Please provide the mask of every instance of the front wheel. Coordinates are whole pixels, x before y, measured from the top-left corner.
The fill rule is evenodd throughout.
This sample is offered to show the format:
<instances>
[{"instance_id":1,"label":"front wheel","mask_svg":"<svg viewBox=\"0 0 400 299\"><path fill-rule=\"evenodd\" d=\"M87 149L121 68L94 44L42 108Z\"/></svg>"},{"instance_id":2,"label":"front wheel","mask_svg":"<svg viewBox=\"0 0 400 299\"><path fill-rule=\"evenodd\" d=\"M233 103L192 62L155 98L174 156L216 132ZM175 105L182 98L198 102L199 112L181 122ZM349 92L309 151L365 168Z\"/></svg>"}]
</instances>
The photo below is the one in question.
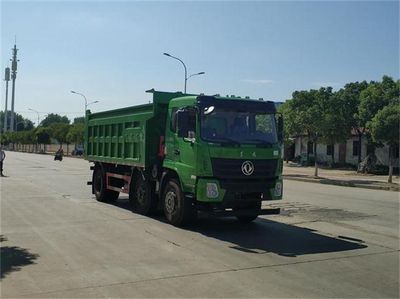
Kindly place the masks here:
<instances>
[{"instance_id":1,"label":"front wheel","mask_svg":"<svg viewBox=\"0 0 400 299\"><path fill-rule=\"evenodd\" d=\"M195 220L197 215L197 212L192 203L191 200L185 197L181 189L178 180L172 179L167 183L163 193L163 197L164 213L169 223L170 223L176 226L182 226L187 224Z\"/></svg>"}]
</instances>

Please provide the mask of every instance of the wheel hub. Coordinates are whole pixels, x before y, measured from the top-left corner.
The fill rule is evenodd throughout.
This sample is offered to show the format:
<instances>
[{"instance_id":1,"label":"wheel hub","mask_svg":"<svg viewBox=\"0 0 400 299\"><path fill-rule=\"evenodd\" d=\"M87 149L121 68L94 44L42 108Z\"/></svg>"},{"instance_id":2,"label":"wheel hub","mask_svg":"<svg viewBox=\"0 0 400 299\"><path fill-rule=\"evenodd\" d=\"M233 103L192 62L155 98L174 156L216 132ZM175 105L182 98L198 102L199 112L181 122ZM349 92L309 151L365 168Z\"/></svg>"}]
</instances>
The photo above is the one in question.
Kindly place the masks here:
<instances>
[{"instance_id":1,"label":"wheel hub","mask_svg":"<svg viewBox=\"0 0 400 299\"><path fill-rule=\"evenodd\" d=\"M167 212L171 214L172 213L175 211L176 203L176 195L173 191L169 191L166 195L165 200L165 205Z\"/></svg>"}]
</instances>

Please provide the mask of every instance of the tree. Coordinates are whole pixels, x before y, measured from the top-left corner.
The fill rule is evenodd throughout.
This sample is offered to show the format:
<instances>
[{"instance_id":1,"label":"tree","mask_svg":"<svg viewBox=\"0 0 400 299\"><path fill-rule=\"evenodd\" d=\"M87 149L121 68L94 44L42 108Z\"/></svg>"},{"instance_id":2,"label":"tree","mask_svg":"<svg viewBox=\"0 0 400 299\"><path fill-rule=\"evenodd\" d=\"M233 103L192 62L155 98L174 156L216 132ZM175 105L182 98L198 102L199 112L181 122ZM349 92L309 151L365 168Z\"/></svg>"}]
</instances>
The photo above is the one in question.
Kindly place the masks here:
<instances>
[{"instance_id":1,"label":"tree","mask_svg":"<svg viewBox=\"0 0 400 299\"><path fill-rule=\"evenodd\" d=\"M82 144L83 143L84 133L84 124L82 123L78 123L73 125L72 125L69 130L67 135L67 139L68 143Z\"/></svg>"},{"instance_id":2,"label":"tree","mask_svg":"<svg viewBox=\"0 0 400 299\"><path fill-rule=\"evenodd\" d=\"M358 116L360 125L363 129L363 133L368 132L368 124L374 117L377 113L379 111L389 104L391 100L399 97L399 82L396 83L393 79L387 76L383 76L382 82L373 82L369 84L367 88L362 91L360 95L360 102L358 108ZM361 137L359 140L359 163L361 160Z\"/></svg>"},{"instance_id":3,"label":"tree","mask_svg":"<svg viewBox=\"0 0 400 299\"><path fill-rule=\"evenodd\" d=\"M358 110L360 118L365 125L372 120L376 113L384 107L389 104L391 94L393 93L392 89L396 86L394 81L390 79L393 84L389 84L389 82L381 83L379 82L370 84L366 89L361 92L360 99L360 104ZM387 77L383 77L388 81Z\"/></svg>"},{"instance_id":4,"label":"tree","mask_svg":"<svg viewBox=\"0 0 400 299\"><path fill-rule=\"evenodd\" d=\"M284 136L283 144L284 142L284 155L286 159L287 162L288 160L288 150L293 144L293 139L291 138L292 132L296 131L294 129L290 127L290 126L294 123L289 120L293 117L290 115L291 111L289 105L289 101L286 101L286 102L280 105L278 109L278 112L282 114L284 119L283 138Z\"/></svg>"},{"instance_id":5,"label":"tree","mask_svg":"<svg viewBox=\"0 0 400 299\"><path fill-rule=\"evenodd\" d=\"M295 91L292 95L292 99L287 100L281 107L280 110L284 116L284 122L285 130L289 136L300 136L309 132L309 128L307 126L307 121L304 117L300 115L303 110L303 115L307 107L307 100L308 92L304 91ZM307 152L307 163L309 159Z\"/></svg>"},{"instance_id":6,"label":"tree","mask_svg":"<svg viewBox=\"0 0 400 299\"><path fill-rule=\"evenodd\" d=\"M51 137L52 137L57 140L60 144L61 145L62 143L66 143L67 139L67 137L66 139L70 126L71 125L64 123L55 123L50 126L49 127Z\"/></svg>"},{"instance_id":7,"label":"tree","mask_svg":"<svg viewBox=\"0 0 400 299\"><path fill-rule=\"evenodd\" d=\"M322 121L320 122L321 128L321 138L325 144L329 145L333 145L336 143L341 143L346 141L351 132L352 125L351 121L348 117L350 111L348 106L346 102L348 100L339 93L334 93L330 90L326 90L319 94L319 102L320 108L322 115L321 114ZM334 162L334 152L332 149L331 153L332 165Z\"/></svg>"},{"instance_id":8,"label":"tree","mask_svg":"<svg viewBox=\"0 0 400 299\"><path fill-rule=\"evenodd\" d=\"M366 123L360 118L358 108L360 104L360 96L362 91L366 89L370 85L365 81L360 82L354 82L346 84L343 88L336 92L334 96L341 100L340 101L338 108L341 107L342 113L345 115L343 120L346 124L345 125L349 131L348 133L349 135L352 128L357 133L359 140L358 147L358 152L361 153L361 142L366 130ZM358 162L361 163L361 155L358 155ZM373 84L374 82L369 83Z\"/></svg>"},{"instance_id":9,"label":"tree","mask_svg":"<svg viewBox=\"0 0 400 299\"><path fill-rule=\"evenodd\" d=\"M29 130L33 129L34 126L32 121L23 117L23 116L17 113L15 113L15 119L14 117L15 127L14 125L15 131L22 131ZM5 114L4 111L0 111L0 126L4 132L3 124L4 126L4 118ZM11 113L9 110L7 113L7 130L11 129L10 128L11 118Z\"/></svg>"},{"instance_id":10,"label":"tree","mask_svg":"<svg viewBox=\"0 0 400 299\"><path fill-rule=\"evenodd\" d=\"M28 130L24 131L15 132L16 136L17 136L17 140L22 146L23 147L22 150L26 150L26 146L28 145L29 146L28 150L30 150L30 145L34 144L36 140L36 137L34 133L34 129L27 131Z\"/></svg>"},{"instance_id":11,"label":"tree","mask_svg":"<svg viewBox=\"0 0 400 299\"><path fill-rule=\"evenodd\" d=\"M0 144L3 145L7 145L13 142L12 139L12 132L5 132L0 134Z\"/></svg>"},{"instance_id":12,"label":"tree","mask_svg":"<svg viewBox=\"0 0 400 299\"><path fill-rule=\"evenodd\" d=\"M374 141L378 142L387 143L389 147L389 175L388 182L392 184L393 164L393 151L395 146L399 147L400 123L400 104L399 99L395 100L392 100L390 104L386 106L376 113L376 114L368 124L371 131L371 135Z\"/></svg>"},{"instance_id":13,"label":"tree","mask_svg":"<svg viewBox=\"0 0 400 299\"><path fill-rule=\"evenodd\" d=\"M46 118L41 121L41 126L45 127L49 127L50 125L58 123L69 124L70 122L70 120L66 117L68 116L61 116L57 114L55 114L51 113L47 115Z\"/></svg>"},{"instance_id":14,"label":"tree","mask_svg":"<svg viewBox=\"0 0 400 299\"><path fill-rule=\"evenodd\" d=\"M85 118L83 115L82 117L78 117L74 118L73 123L74 124L83 123L85 122Z\"/></svg>"},{"instance_id":15,"label":"tree","mask_svg":"<svg viewBox=\"0 0 400 299\"><path fill-rule=\"evenodd\" d=\"M46 153L46 144L50 144L50 132L49 128L42 127L38 127L35 131L36 140L37 144L43 144L44 146L44 150Z\"/></svg>"},{"instance_id":16,"label":"tree","mask_svg":"<svg viewBox=\"0 0 400 299\"><path fill-rule=\"evenodd\" d=\"M36 139L39 144L50 144L50 133L48 128L42 127L40 127L35 130Z\"/></svg>"},{"instance_id":17,"label":"tree","mask_svg":"<svg viewBox=\"0 0 400 299\"><path fill-rule=\"evenodd\" d=\"M318 140L322 136L322 128L321 123L323 120L321 116L323 114L321 110L321 99L327 94L331 94L333 89L329 87L327 88L321 88L320 90L300 91L295 91L292 96L292 99L288 101L288 106L284 108L287 109L286 119L288 131L293 134L300 135L306 133L308 137L314 144L315 166L314 176L318 176L318 164L316 152ZM307 159L309 162L309 155L307 150Z\"/></svg>"},{"instance_id":18,"label":"tree","mask_svg":"<svg viewBox=\"0 0 400 299\"><path fill-rule=\"evenodd\" d=\"M69 143L67 139L67 135L70 127L70 125L65 123L53 123L49 128L51 137L55 139L59 142L59 143L61 147L63 143L67 143L67 156L69 152Z\"/></svg>"}]
</instances>

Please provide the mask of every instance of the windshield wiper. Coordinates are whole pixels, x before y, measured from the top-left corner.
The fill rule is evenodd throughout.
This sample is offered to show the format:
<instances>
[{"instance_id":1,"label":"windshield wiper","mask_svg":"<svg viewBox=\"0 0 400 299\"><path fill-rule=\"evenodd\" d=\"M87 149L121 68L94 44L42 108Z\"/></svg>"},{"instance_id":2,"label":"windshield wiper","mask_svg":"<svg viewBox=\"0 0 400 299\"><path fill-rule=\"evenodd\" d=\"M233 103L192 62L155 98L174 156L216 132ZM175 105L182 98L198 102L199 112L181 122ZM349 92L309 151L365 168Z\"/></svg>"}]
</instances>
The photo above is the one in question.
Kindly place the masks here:
<instances>
[{"instance_id":1,"label":"windshield wiper","mask_svg":"<svg viewBox=\"0 0 400 299\"><path fill-rule=\"evenodd\" d=\"M248 138L250 139L246 139L242 141L257 141L262 143L258 143L255 145L259 146L268 147L272 147L273 143L263 140L265 139L257 138Z\"/></svg>"},{"instance_id":2,"label":"windshield wiper","mask_svg":"<svg viewBox=\"0 0 400 299\"><path fill-rule=\"evenodd\" d=\"M227 145L232 144L241 146L239 145L242 144L238 141L227 137L222 137L224 138L212 139L208 139L208 141L215 142L220 142L222 144ZM222 142L225 141L227 142Z\"/></svg>"}]
</instances>

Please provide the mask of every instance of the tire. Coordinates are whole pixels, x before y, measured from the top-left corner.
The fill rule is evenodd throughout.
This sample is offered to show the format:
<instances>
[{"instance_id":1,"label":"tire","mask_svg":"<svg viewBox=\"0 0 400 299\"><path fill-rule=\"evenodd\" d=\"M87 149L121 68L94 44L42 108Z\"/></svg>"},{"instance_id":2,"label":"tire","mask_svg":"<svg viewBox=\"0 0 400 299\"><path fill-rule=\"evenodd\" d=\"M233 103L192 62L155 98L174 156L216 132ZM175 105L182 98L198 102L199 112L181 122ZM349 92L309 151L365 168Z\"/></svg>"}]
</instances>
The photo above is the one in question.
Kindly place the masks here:
<instances>
[{"instance_id":1,"label":"tire","mask_svg":"<svg viewBox=\"0 0 400 299\"><path fill-rule=\"evenodd\" d=\"M244 216L236 216L237 220L243 223L249 223L257 219L258 215L257 211L261 209L261 201L258 202L254 203L248 206L246 209L250 209L255 210L254 214L252 214ZM238 208L237 210L239 210Z\"/></svg>"},{"instance_id":2,"label":"tire","mask_svg":"<svg viewBox=\"0 0 400 299\"><path fill-rule=\"evenodd\" d=\"M181 189L178 180L172 179L166 183L163 194L163 201L164 213L166 218L168 222L175 226L183 226L188 224L194 221L197 217L197 212L192 203L191 200L185 197Z\"/></svg>"},{"instance_id":3,"label":"tire","mask_svg":"<svg viewBox=\"0 0 400 299\"><path fill-rule=\"evenodd\" d=\"M154 213L157 207L157 201L156 201L151 183L147 180L143 179L143 176L140 174L136 176L136 182L134 185L133 192L130 196L130 200L131 206L132 211L144 215L150 215Z\"/></svg>"},{"instance_id":4,"label":"tire","mask_svg":"<svg viewBox=\"0 0 400 299\"><path fill-rule=\"evenodd\" d=\"M93 173L93 190L97 201L102 202L112 202L117 200L119 196L119 192L114 191L106 189L105 177L105 173L103 171L101 167L96 167Z\"/></svg>"}]
</instances>

